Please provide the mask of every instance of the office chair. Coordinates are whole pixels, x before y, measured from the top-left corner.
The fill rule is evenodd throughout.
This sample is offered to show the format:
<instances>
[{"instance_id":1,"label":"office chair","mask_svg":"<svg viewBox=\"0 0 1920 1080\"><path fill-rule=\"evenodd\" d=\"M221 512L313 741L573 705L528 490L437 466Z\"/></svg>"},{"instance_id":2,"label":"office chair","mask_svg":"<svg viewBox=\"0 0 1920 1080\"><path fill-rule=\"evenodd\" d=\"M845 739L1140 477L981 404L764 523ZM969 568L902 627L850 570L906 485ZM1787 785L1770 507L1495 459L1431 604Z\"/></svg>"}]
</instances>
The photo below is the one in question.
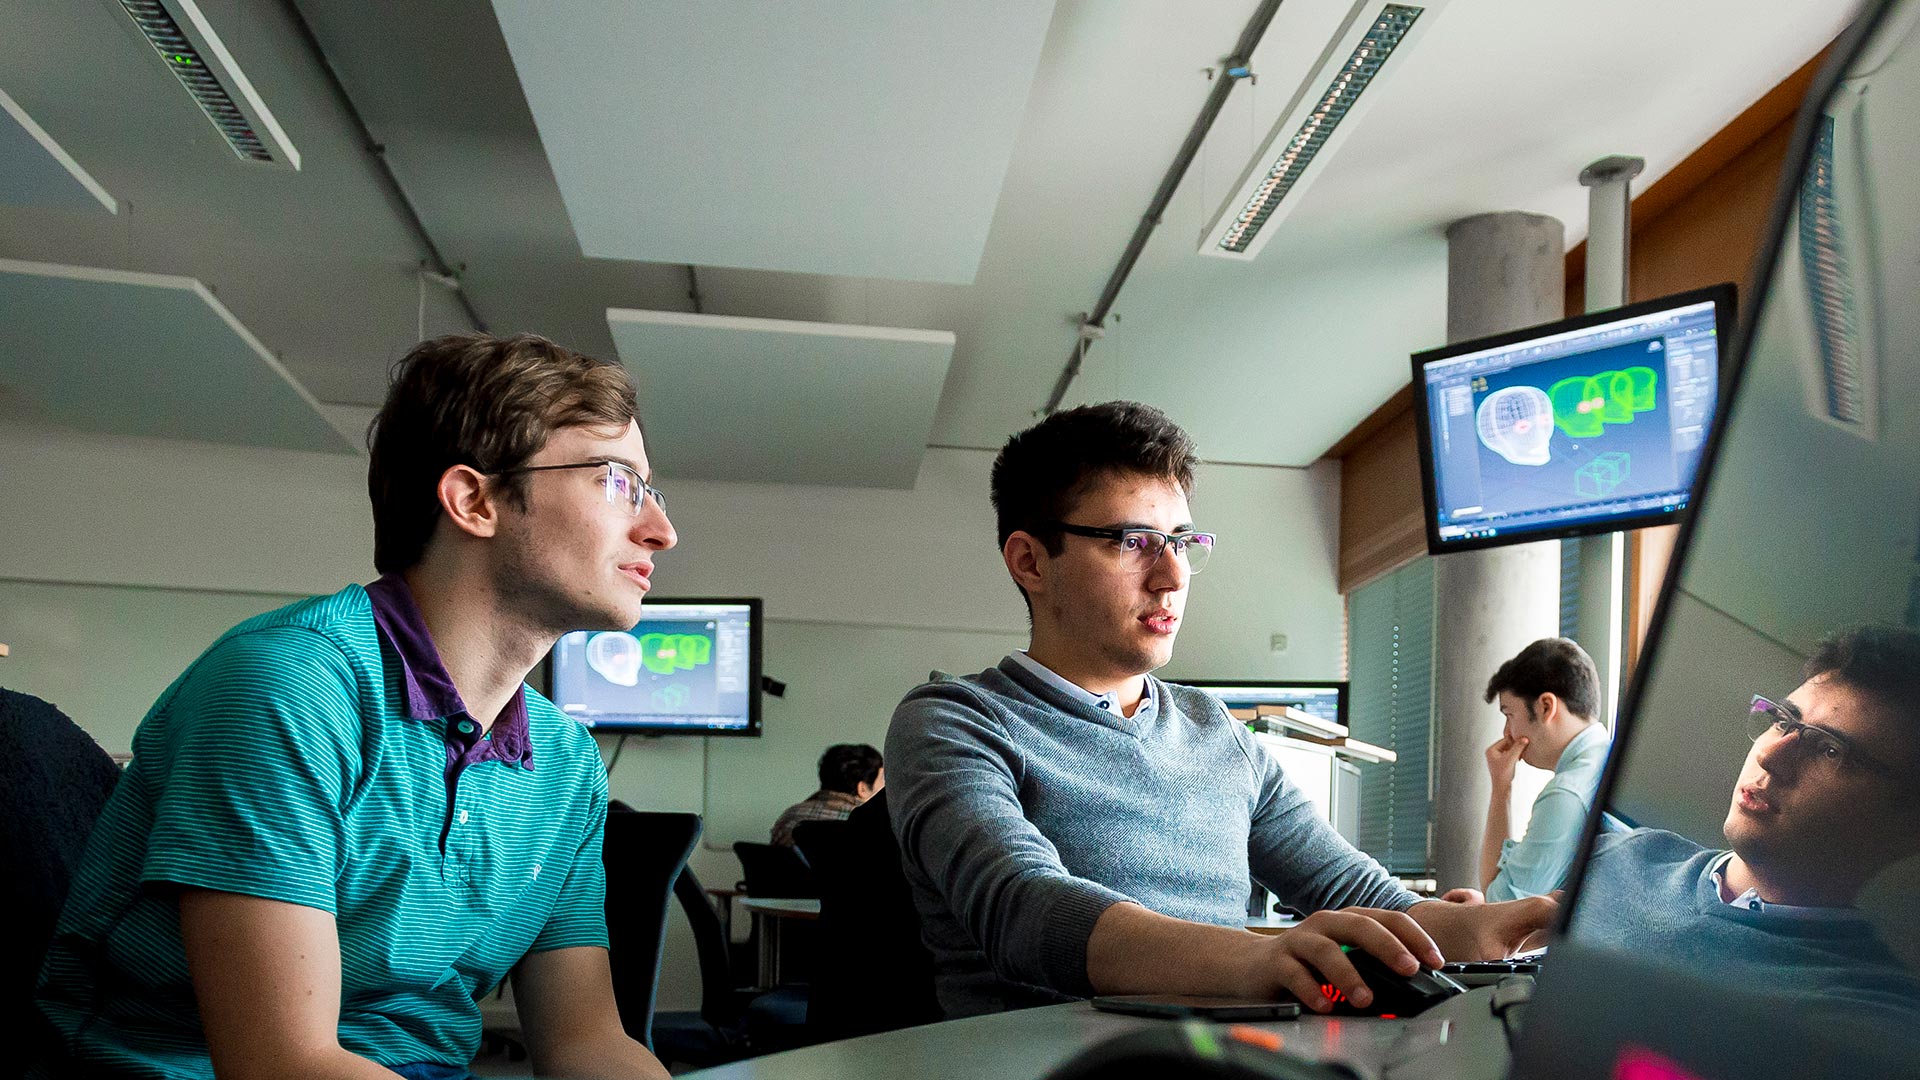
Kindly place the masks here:
<instances>
[{"instance_id":1,"label":"office chair","mask_svg":"<svg viewBox=\"0 0 1920 1080\"><path fill-rule=\"evenodd\" d=\"M7 867L0 905L17 913L9 921L14 945L0 962L0 1013L10 1034L0 1075L17 1075L33 1057L42 1034L32 1002L40 968L71 880L92 828L121 774L111 757L58 708L36 697L0 688L0 820L8 824L0 833L0 866Z\"/></svg>"},{"instance_id":2,"label":"office chair","mask_svg":"<svg viewBox=\"0 0 1920 1080\"><path fill-rule=\"evenodd\" d=\"M630 1035L652 1049L652 1024L657 994L669 899L700 834L703 822L699 814L639 812L622 807L608 813L603 846L606 874L606 916L613 990L623 1026Z\"/></svg>"},{"instance_id":3,"label":"office chair","mask_svg":"<svg viewBox=\"0 0 1920 1080\"><path fill-rule=\"evenodd\" d=\"M697 1068L707 1068L798 1044L790 1034L804 1031L807 1005L804 987L763 992L744 989L734 973L728 940L716 911L694 872L688 867L676 879L672 890L692 929L701 981L701 1006L697 1012L660 1012L653 1017L653 1050L663 1065L683 1064Z\"/></svg>"},{"instance_id":4,"label":"office chair","mask_svg":"<svg viewBox=\"0 0 1920 1080\"><path fill-rule=\"evenodd\" d=\"M818 948L831 961L821 964L811 989L808 1029L813 1041L826 1041L914 1026L944 1019L935 993L933 960L920 938L919 920L901 864L883 789L843 822L807 822L796 827L796 841L812 866L822 901Z\"/></svg>"},{"instance_id":5,"label":"office chair","mask_svg":"<svg viewBox=\"0 0 1920 1080\"><path fill-rule=\"evenodd\" d=\"M818 898L819 893L806 859L796 848L753 842L736 842L732 847L742 865L747 895L757 898Z\"/></svg>"}]
</instances>

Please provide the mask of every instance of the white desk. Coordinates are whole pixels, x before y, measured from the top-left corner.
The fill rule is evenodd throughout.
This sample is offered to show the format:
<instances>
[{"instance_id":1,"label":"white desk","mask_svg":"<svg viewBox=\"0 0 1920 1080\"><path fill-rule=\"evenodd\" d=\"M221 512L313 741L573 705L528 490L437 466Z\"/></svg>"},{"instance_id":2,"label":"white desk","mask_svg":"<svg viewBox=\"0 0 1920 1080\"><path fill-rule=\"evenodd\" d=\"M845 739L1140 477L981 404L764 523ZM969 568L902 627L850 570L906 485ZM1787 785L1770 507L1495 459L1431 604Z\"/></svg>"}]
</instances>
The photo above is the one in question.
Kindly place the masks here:
<instances>
[{"instance_id":1,"label":"white desk","mask_svg":"<svg viewBox=\"0 0 1920 1080\"><path fill-rule=\"evenodd\" d=\"M775 1054L689 1074L705 1080L934 1080L1037 1080L1087 1047L1127 1031L1169 1022L1097 1012L1083 1002L933 1024ZM1300 1019L1255 1025L1281 1034L1286 1052L1309 1058L1345 1061L1371 1076L1441 1080L1497 1080L1507 1069L1505 1033L1489 1008L1491 986L1470 992L1410 1020L1304 1016Z\"/></svg>"},{"instance_id":2,"label":"white desk","mask_svg":"<svg viewBox=\"0 0 1920 1080\"><path fill-rule=\"evenodd\" d=\"M800 898L756 898L743 895L739 901L741 908L751 914L758 942L756 982L760 987L771 988L780 985L782 973L781 948L782 926L789 920L818 921L821 911L821 900Z\"/></svg>"}]
</instances>

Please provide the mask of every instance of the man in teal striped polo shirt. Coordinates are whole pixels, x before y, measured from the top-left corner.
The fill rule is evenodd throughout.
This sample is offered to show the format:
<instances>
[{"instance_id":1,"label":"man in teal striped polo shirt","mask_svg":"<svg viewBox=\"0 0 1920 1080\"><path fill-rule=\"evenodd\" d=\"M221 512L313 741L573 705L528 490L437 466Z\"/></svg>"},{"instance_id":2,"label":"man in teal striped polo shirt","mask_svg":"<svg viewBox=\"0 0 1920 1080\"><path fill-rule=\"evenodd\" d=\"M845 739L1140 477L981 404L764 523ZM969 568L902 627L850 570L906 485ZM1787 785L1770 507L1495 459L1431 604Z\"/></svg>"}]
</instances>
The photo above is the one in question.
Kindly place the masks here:
<instances>
[{"instance_id":1,"label":"man in teal striped polo shirt","mask_svg":"<svg viewBox=\"0 0 1920 1080\"><path fill-rule=\"evenodd\" d=\"M638 619L656 556L677 541L648 466L632 384L624 370L528 335L505 339L474 335L424 341L402 361L372 434L369 479L379 580L262 615L230 630L168 688L136 731L132 762L96 826L47 956L38 999L53 1042L40 1074L134 1077L464 1077L480 1040L479 1002L510 973L535 1070L544 1076L665 1077L657 1060L621 1028L609 977L601 847L607 804L606 775L590 733L522 683L531 666L569 629L631 627Z\"/></svg>"}]
</instances>

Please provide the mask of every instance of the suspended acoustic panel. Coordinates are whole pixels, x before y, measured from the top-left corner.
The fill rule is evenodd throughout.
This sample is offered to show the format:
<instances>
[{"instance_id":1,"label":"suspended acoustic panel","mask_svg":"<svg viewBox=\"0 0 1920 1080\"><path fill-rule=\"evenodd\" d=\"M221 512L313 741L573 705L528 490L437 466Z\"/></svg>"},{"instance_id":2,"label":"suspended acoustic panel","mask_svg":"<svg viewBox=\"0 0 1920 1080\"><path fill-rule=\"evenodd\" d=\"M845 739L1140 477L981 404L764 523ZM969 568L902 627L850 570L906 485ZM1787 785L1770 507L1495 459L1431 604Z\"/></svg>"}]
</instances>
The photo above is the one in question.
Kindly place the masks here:
<instances>
[{"instance_id":1,"label":"suspended acoustic panel","mask_svg":"<svg viewBox=\"0 0 1920 1080\"><path fill-rule=\"evenodd\" d=\"M202 283L192 278L0 259L0 402L63 426L99 432L345 454L358 449L323 417L314 398Z\"/></svg>"},{"instance_id":2,"label":"suspended acoustic panel","mask_svg":"<svg viewBox=\"0 0 1920 1080\"><path fill-rule=\"evenodd\" d=\"M581 249L587 257L962 284L974 281L1053 13L1049 0L845 0L839 3L634 3L630 0L495 0L493 7Z\"/></svg>"},{"instance_id":3,"label":"suspended acoustic panel","mask_svg":"<svg viewBox=\"0 0 1920 1080\"><path fill-rule=\"evenodd\" d=\"M950 332L609 308L608 321L621 360L635 376L652 464L665 476L724 480L911 489L916 479L956 341Z\"/></svg>"},{"instance_id":4,"label":"suspended acoustic panel","mask_svg":"<svg viewBox=\"0 0 1920 1080\"><path fill-rule=\"evenodd\" d=\"M5 92L0 90L0 202L9 205L117 213L117 201Z\"/></svg>"}]
</instances>

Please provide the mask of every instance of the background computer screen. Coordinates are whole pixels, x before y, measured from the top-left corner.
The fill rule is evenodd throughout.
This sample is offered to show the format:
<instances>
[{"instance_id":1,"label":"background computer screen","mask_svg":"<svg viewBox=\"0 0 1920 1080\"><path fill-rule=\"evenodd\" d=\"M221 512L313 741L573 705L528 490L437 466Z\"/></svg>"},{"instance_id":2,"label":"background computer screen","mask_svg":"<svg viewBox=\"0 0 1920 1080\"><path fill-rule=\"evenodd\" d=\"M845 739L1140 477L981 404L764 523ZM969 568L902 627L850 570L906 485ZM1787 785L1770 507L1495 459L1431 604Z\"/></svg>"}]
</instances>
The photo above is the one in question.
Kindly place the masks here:
<instances>
[{"instance_id":1,"label":"background computer screen","mask_svg":"<svg viewBox=\"0 0 1920 1080\"><path fill-rule=\"evenodd\" d=\"M1260 705L1288 705L1333 724L1345 726L1347 722L1347 683L1343 681L1312 681L1276 682L1181 679L1178 683L1201 689L1221 700L1230 709L1256 708Z\"/></svg>"},{"instance_id":2,"label":"background computer screen","mask_svg":"<svg viewBox=\"0 0 1920 1080\"><path fill-rule=\"evenodd\" d=\"M1733 328L1733 290L1729 284L1417 354L1412 358L1429 547L1433 553L1643 527L1671 520L1687 507L1718 397L1722 343Z\"/></svg>"},{"instance_id":3,"label":"background computer screen","mask_svg":"<svg viewBox=\"0 0 1920 1080\"><path fill-rule=\"evenodd\" d=\"M641 621L628 631L574 631L561 636L550 656L550 698L565 713L594 729L642 734L760 735L761 601L755 598L709 600L647 601Z\"/></svg>"}]
</instances>

